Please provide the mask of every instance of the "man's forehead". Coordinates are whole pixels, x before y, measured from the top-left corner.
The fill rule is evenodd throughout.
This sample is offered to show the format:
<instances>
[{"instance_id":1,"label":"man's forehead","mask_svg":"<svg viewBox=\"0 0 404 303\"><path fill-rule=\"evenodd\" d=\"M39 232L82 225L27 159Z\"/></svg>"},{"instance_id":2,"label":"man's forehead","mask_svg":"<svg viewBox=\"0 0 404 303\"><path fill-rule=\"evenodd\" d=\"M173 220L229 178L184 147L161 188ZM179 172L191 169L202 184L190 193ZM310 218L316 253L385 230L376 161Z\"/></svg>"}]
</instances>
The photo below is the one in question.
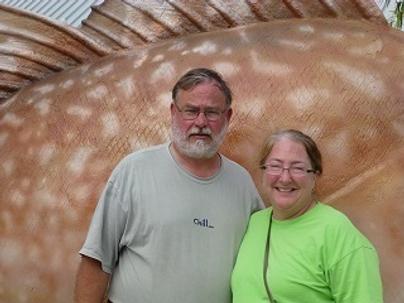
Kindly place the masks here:
<instances>
[{"instance_id":1,"label":"man's forehead","mask_svg":"<svg viewBox=\"0 0 404 303\"><path fill-rule=\"evenodd\" d=\"M195 95L198 96L198 95L202 96L206 95L213 96L216 98L221 98L225 99L225 95L222 90L218 83L215 81L206 81L197 84L185 89L179 89L177 98L183 96Z\"/></svg>"},{"instance_id":2,"label":"man's forehead","mask_svg":"<svg viewBox=\"0 0 404 303\"><path fill-rule=\"evenodd\" d=\"M221 86L220 85L216 80L212 79L207 79L200 82L194 84L188 87L182 88L179 91L179 92L184 91L188 92L192 91L196 89L204 88L208 89L211 88L215 88L221 92L222 92Z\"/></svg>"}]
</instances>

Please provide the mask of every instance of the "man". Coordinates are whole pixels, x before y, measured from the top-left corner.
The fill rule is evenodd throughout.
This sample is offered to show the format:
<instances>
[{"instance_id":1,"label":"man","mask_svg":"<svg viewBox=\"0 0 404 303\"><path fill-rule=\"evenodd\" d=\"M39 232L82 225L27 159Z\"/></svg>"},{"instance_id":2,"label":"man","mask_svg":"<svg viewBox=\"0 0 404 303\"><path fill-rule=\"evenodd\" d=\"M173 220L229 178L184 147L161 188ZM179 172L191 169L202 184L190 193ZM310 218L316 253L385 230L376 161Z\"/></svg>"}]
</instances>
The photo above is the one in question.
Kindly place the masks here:
<instances>
[{"instance_id":1,"label":"man","mask_svg":"<svg viewBox=\"0 0 404 303\"><path fill-rule=\"evenodd\" d=\"M232 98L230 89L217 73L211 70L201 68L192 70L184 75L173 88L171 109L172 125L172 142L133 153L122 160L114 170L100 199L93 217L87 238L80 252L82 256L77 278L75 298L76 302L101 302L108 287L108 299L114 303L150 302L183 303L227 303L231 302L230 277L238 249L251 213L261 208L263 204L247 171L217 152L227 130L232 113L231 104Z\"/></svg>"}]
</instances>

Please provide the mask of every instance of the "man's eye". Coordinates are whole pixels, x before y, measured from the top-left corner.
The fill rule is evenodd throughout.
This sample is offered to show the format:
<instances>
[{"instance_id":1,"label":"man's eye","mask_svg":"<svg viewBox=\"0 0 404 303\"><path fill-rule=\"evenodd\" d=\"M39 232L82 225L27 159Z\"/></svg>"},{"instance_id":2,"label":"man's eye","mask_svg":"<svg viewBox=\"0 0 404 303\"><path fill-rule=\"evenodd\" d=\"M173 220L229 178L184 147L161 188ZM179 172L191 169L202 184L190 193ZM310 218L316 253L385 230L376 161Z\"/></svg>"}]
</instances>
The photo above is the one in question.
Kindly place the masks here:
<instances>
[{"instance_id":1,"label":"man's eye","mask_svg":"<svg viewBox=\"0 0 404 303\"><path fill-rule=\"evenodd\" d=\"M303 172L304 171L304 167L292 167L291 169L296 172Z\"/></svg>"},{"instance_id":2,"label":"man's eye","mask_svg":"<svg viewBox=\"0 0 404 303\"><path fill-rule=\"evenodd\" d=\"M278 164L270 164L269 167L271 169L281 169L281 166Z\"/></svg>"},{"instance_id":3,"label":"man's eye","mask_svg":"<svg viewBox=\"0 0 404 303\"><path fill-rule=\"evenodd\" d=\"M187 114L195 114L199 112L199 110L195 109L186 109L183 111Z\"/></svg>"}]
</instances>

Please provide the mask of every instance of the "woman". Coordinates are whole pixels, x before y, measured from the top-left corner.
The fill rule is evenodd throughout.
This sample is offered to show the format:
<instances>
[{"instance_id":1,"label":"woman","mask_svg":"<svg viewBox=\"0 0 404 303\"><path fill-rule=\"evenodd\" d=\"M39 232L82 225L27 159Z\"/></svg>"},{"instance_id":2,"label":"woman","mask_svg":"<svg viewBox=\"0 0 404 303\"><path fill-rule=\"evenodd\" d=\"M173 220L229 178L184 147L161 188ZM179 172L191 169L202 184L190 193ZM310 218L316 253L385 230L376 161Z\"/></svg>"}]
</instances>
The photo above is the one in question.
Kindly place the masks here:
<instances>
[{"instance_id":1,"label":"woman","mask_svg":"<svg viewBox=\"0 0 404 303\"><path fill-rule=\"evenodd\" d=\"M321 155L314 141L306 135L297 130L282 130L272 135L264 146L260 163L263 170L263 184L273 207L256 212L252 217L238 255L232 278L233 303L275 302L280 303L321 303L325 302L368 303L378 303L383 301L378 257L374 247L352 224L346 216L331 207L316 201L313 194L316 178L322 174Z\"/></svg>"}]
</instances>

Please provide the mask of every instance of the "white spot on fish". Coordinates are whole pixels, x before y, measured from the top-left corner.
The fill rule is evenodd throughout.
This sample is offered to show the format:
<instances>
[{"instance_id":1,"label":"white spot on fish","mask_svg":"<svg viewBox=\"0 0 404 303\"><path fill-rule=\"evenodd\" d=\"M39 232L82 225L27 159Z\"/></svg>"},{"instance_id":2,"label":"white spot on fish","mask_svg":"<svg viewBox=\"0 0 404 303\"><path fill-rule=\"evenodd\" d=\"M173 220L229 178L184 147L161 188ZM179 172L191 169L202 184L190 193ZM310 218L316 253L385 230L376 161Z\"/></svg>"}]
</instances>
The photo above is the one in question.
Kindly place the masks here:
<instances>
[{"instance_id":1,"label":"white spot on fish","mask_svg":"<svg viewBox=\"0 0 404 303\"><path fill-rule=\"evenodd\" d=\"M18 127L22 125L24 121L24 118L18 117L16 114L12 113L6 113L0 121L0 125L5 124L3 125L8 125L12 127Z\"/></svg>"},{"instance_id":2,"label":"white spot on fish","mask_svg":"<svg viewBox=\"0 0 404 303\"><path fill-rule=\"evenodd\" d=\"M376 55L382 51L383 47L383 42L379 39L375 40L377 41L373 41L367 45L360 47L359 46L348 49L348 52L354 55L362 56L367 55Z\"/></svg>"},{"instance_id":3,"label":"white spot on fish","mask_svg":"<svg viewBox=\"0 0 404 303\"><path fill-rule=\"evenodd\" d=\"M0 133L0 147L5 144L8 138L9 134L7 133Z\"/></svg>"},{"instance_id":4,"label":"white spot on fish","mask_svg":"<svg viewBox=\"0 0 404 303\"><path fill-rule=\"evenodd\" d=\"M15 167L15 163L14 160L10 159L4 160L1 164L2 167L6 176L11 176L11 175L13 172Z\"/></svg>"},{"instance_id":5,"label":"white spot on fish","mask_svg":"<svg viewBox=\"0 0 404 303\"><path fill-rule=\"evenodd\" d=\"M90 67L90 65L88 64L86 65L84 65L80 67L80 72L83 74L87 72Z\"/></svg>"},{"instance_id":6,"label":"white spot on fish","mask_svg":"<svg viewBox=\"0 0 404 303\"><path fill-rule=\"evenodd\" d=\"M77 211L73 208L68 208L64 209L64 217L68 219L71 223L73 221L75 222L79 222L77 221L81 220L81 216L78 215ZM78 201L84 203L86 203L88 199L86 198L80 198L82 199ZM87 197L91 194L91 190L89 188L89 192L85 194ZM71 242L75 242L77 238L75 237L74 236Z\"/></svg>"},{"instance_id":7,"label":"white spot on fish","mask_svg":"<svg viewBox=\"0 0 404 303\"><path fill-rule=\"evenodd\" d=\"M205 41L200 45L192 49L192 50L194 53L198 53L202 55L208 55L212 54L216 52L217 48L216 44L213 43L209 41Z\"/></svg>"},{"instance_id":8,"label":"white spot on fish","mask_svg":"<svg viewBox=\"0 0 404 303\"><path fill-rule=\"evenodd\" d=\"M43 146L42 146L39 152L38 156L39 160L39 164L44 166L45 165L49 162L55 153L56 152L56 148L54 144L48 144Z\"/></svg>"},{"instance_id":9,"label":"white spot on fish","mask_svg":"<svg viewBox=\"0 0 404 303\"><path fill-rule=\"evenodd\" d=\"M250 118L260 118L262 115L266 110L265 105L266 107L266 104L264 100L260 98L251 98L246 102L241 102L239 103L239 107L237 111L239 113L249 117Z\"/></svg>"},{"instance_id":10,"label":"white spot on fish","mask_svg":"<svg viewBox=\"0 0 404 303\"><path fill-rule=\"evenodd\" d=\"M347 161L349 162L351 158L351 151L346 149L347 143L350 140L348 131L346 130L341 130L334 135L326 140L325 144L327 152L331 158L338 159L343 162Z\"/></svg>"},{"instance_id":11,"label":"white spot on fish","mask_svg":"<svg viewBox=\"0 0 404 303\"><path fill-rule=\"evenodd\" d=\"M160 64L160 65L152 74L150 80L151 83L155 83L160 80L163 80L170 79L174 76L175 70L175 68L173 64L168 62L167 62Z\"/></svg>"},{"instance_id":12,"label":"white spot on fish","mask_svg":"<svg viewBox=\"0 0 404 303\"><path fill-rule=\"evenodd\" d=\"M115 113L107 113L103 115L101 119L103 124L103 136L106 137L110 137L114 136L118 134L120 129L120 125L118 117Z\"/></svg>"},{"instance_id":13,"label":"white spot on fish","mask_svg":"<svg viewBox=\"0 0 404 303\"><path fill-rule=\"evenodd\" d=\"M59 200L46 189L43 188L35 191L34 191L33 195L34 201L32 201L36 204L37 203L41 203L38 205L55 205L58 201Z\"/></svg>"},{"instance_id":14,"label":"white spot on fish","mask_svg":"<svg viewBox=\"0 0 404 303\"><path fill-rule=\"evenodd\" d=\"M393 128L396 132L398 134L403 138L404 138L404 114L402 114L402 115L393 120L392 123Z\"/></svg>"},{"instance_id":15,"label":"white spot on fish","mask_svg":"<svg viewBox=\"0 0 404 303\"><path fill-rule=\"evenodd\" d=\"M244 43L249 43L249 39L248 35L245 30L241 29L239 31L239 35L241 39Z\"/></svg>"},{"instance_id":16,"label":"white spot on fish","mask_svg":"<svg viewBox=\"0 0 404 303\"><path fill-rule=\"evenodd\" d=\"M30 186L31 182L28 178L23 178L21 181L21 188L25 190Z\"/></svg>"},{"instance_id":17,"label":"white spot on fish","mask_svg":"<svg viewBox=\"0 0 404 303\"><path fill-rule=\"evenodd\" d=\"M326 32L322 33L322 35L325 39L330 40L335 42L339 42L343 40L345 37L345 35L343 33L339 32Z\"/></svg>"},{"instance_id":18,"label":"white spot on fish","mask_svg":"<svg viewBox=\"0 0 404 303\"><path fill-rule=\"evenodd\" d=\"M223 56L224 55L230 55L234 52L233 51L230 47L228 47L226 48L222 51Z\"/></svg>"},{"instance_id":19,"label":"white spot on fish","mask_svg":"<svg viewBox=\"0 0 404 303\"><path fill-rule=\"evenodd\" d=\"M133 95L135 91L136 87L134 78L132 76L128 77L124 78L126 79L121 80L118 82L116 82L116 85L120 91L124 94L127 99L129 99L134 96Z\"/></svg>"},{"instance_id":20,"label":"white spot on fish","mask_svg":"<svg viewBox=\"0 0 404 303\"><path fill-rule=\"evenodd\" d=\"M24 206L26 199L24 195L18 190L13 190L10 195L10 199L14 206L20 207Z\"/></svg>"},{"instance_id":21,"label":"white spot on fish","mask_svg":"<svg viewBox=\"0 0 404 303\"><path fill-rule=\"evenodd\" d=\"M377 56L377 62L383 64L390 64L391 62L390 58L386 57L383 57Z\"/></svg>"},{"instance_id":22,"label":"white spot on fish","mask_svg":"<svg viewBox=\"0 0 404 303\"><path fill-rule=\"evenodd\" d=\"M151 61L154 62L158 62L163 60L164 59L164 55L160 54L156 55Z\"/></svg>"},{"instance_id":23,"label":"white spot on fish","mask_svg":"<svg viewBox=\"0 0 404 303\"><path fill-rule=\"evenodd\" d=\"M108 90L106 86L104 85L99 85L94 88L88 91L87 94L89 98L94 99L97 101L100 99L104 99L107 95L108 94Z\"/></svg>"},{"instance_id":24,"label":"white spot on fish","mask_svg":"<svg viewBox=\"0 0 404 303\"><path fill-rule=\"evenodd\" d=\"M70 79L66 81L61 84L61 87L65 89L67 89L71 87L74 83L75 82L71 79Z\"/></svg>"},{"instance_id":25,"label":"white spot on fish","mask_svg":"<svg viewBox=\"0 0 404 303\"><path fill-rule=\"evenodd\" d=\"M303 88L298 88L293 90L287 94L286 99L291 102L292 102L297 111L302 111L310 107L317 101L323 100L326 101L326 99L330 98L330 94L328 90L324 89L318 89L306 87L301 87Z\"/></svg>"},{"instance_id":26,"label":"white spot on fish","mask_svg":"<svg viewBox=\"0 0 404 303\"><path fill-rule=\"evenodd\" d=\"M73 173L79 175L85 168L85 164L87 160L91 154L93 152L91 148L87 147L81 147L74 151L74 152L69 160L66 165L68 170Z\"/></svg>"},{"instance_id":27,"label":"white spot on fish","mask_svg":"<svg viewBox=\"0 0 404 303\"><path fill-rule=\"evenodd\" d=\"M49 99L44 99L34 104L34 107L38 112L41 116L47 115L49 112Z\"/></svg>"},{"instance_id":28,"label":"white spot on fish","mask_svg":"<svg viewBox=\"0 0 404 303\"><path fill-rule=\"evenodd\" d=\"M168 108L172 101L172 96L171 92L164 92L166 93L162 93L157 96L156 97L157 103L158 101L161 106Z\"/></svg>"},{"instance_id":29,"label":"white spot on fish","mask_svg":"<svg viewBox=\"0 0 404 303\"><path fill-rule=\"evenodd\" d=\"M91 77L84 77L82 81L82 83L86 86L92 86L94 82L94 79L96 78L89 76Z\"/></svg>"},{"instance_id":30,"label":"white spot on fish","mask_svg":"<svg viewBox=\"0 0 404 303\"><path fill-rule=\"evenodd\" d=\"M72 141L73 139L74 137L75 139L75 133L74 133L70 131L66 133L66 138L68 141Z\"/></svg>"},{"instance_id":31,"label":"white spot on fish","mask_svg":"<svg viewBox=\"0 0 404 303\"><path fill-rule=\"evenodd\" d=\"M24 243L24 248L22 242L18 242L14 239L6 240L2 238L2 244L0 252L1 253L0 257L2 262L2 264L15 264L15 260L24 260L24 256L27 250L26 247L26 243Z\"/></svg>"},{"instance_id":32,"label":"white spot on fish","mask_svg":"<svg viewBox=\"0 0 404 303\"><path fill-rule=\"evenodd\" d=\"M75 201L86 202L91 193L91 190L89 186L87 185L78 185L77 187L76 185L72 191L72 197Z\"/></svg>"},{"instance_id":33,"label":"white spot on fish","mask_svg":"<svg viewBox=\"0 0 404 303\"><path fill-rule=\"evenodd\" d=\"M26 101L27 104L30 105L34 102L34 98L32 97L30 98Z\"/></svg>"},{"instance_id":34,"label":"white spot on fish","mask_svg":"<svg viewBox=\"0 0 404 303\"><path fill-rule=\"evenodd\" d=\"M278 42L281 45L298 50L308 51L309 50L312 48L313 44L312 42L308 42L293 40L283 39L279 39Z\"/></svg>"},{"instance_id":35,"label":"white spot on fish","mask_svg":"<svg viewBox=\"0 0 404 303\"><path fill-rule=\"evenodd\" d=\"M331 69L343 80L348 84L353 86L364 94L375 99L382 99L385 92L384 82L378 78L377 74L368 70L361 70L349 65L343 64L339 62L324 62L324 66L325 66Z\"/></svg>"},{"instance_id":36,"label":"white spot on fish","mask_svg":"<svg viewBox=\"0 0 404 303\"><path fill-rule=\"evenodd\" d=\"M251 51L252 67L255 71L266 74L277 76L285 76L290 74L292 70L290 66L286 64L283 64L274 62L260 58L258 54L255 51Z\"/></svg>"},{"instance_id":37,"label":"white spot on fish","mask_svg":"<svg viewBox=\"0 0 404 303\"><path fill-rule=\"evenodd\" d=\"M97 69L94 72L95 76L100 77L112 72L114 70L114 66L113 63L111 63L107 65Z\"/></svg>"},{"instance_id":38,"label":"white spot on fish","mask_svg":"<svg viewBox=\"0 0 404 303\"><path fill-rule=\"evenodd\" d=\"M55 89L55 85L51 84L49 84L40 86L34 88L34 91L39 92L42 94L45 94L50 92L54 90Z\"/></svg>"},{"instance_id":39,"label":"white spot on fish","mask_svg":"<svg viewBox=\"0 0 404 303\"><path fill-rule=\"evenodd\" d=\"M59 230L60 220L53 214L47 218L47 224L49 229L52 230Z\"/></svg>"},{"instance_id":40,"label":"white spot on fish","mask_svg":"<svg viewBox=\"0 0 404 303\"><path fill-rule=\"evenodd\" d=\"M136 69L143 65L143 63L147 60L148 56L148 51L144 49L145 50L139 50L137 51L135 56L134 57L133 65L132 65L134 69Z\"/></svg>"},{"instance_id":41,"label":"white spot on fish","mask_svg":"<svg viewBox=\"0 0 404 303\"><path fill-rule=\"evenodd\" d=\"M178 51L182 50L186 47L186 43L183 41L178 41L174 43L173 44L173 45L168 48L168 51Z\"/></svg>"},{"instance_id":42,"label":"white spot on fish","mask_svg":"<svg viewBox=\"0 0 404 303\"><path fill-rule=\"evenodd\" d=\"M298 26L298 30L301 32L308 33L313 33L315 32L314 28L311 25L305 24L303 25Z\"/></svg>"},{"instance_id":43,"label":"white spot on fish","mask_svg":"<svg viewBox=\"0 0 404 303\"><path fill-rule=\"evenodd\" d=\"M132 138L129 141L130 146L133 151L139 150L145 148L150 145L148 140L142 137L136 136Z\"/></svg>"},{"instance_id":44,"label":"white spot on fish","mask_svg":"<svg viewBox=\"0 0 404 303\"><path fill-rule=\"evenodd\" d=\"M351 34L353 35L352 36L355 38L361 38L359 39L364 38L365 38L367 33L366 34L363 32L355 32Z\"/></svg>"},{"instance_id":45,"label":"white spot on fish","mask_svg":"<svg viewBox=\"0 0 404 303\"><path fill-rule=\"evenodd\" d=\"M70 105L67 109L66 112L70 115L79 117L82 121L88 120L92 113L92 111L90 108L83 106L74 105Z\"/></svg>"},{"instance_id":46,"label":"white spot on fish","mask_svg":"<svg viewBox=\"0 0 404 303\"><path fill-rule=\"evenodd\" d=\"M189 54L191 52L189 50L185 50L181 52L181 55L184 56Z\"/></svg>"},{"instance_id":47,"label":"white spot on fish","mask_svg":"<svg viewBox=\"0 0 404 303\"><path fill-rule=\"evenodd\" d=\"M229 77L239 72L240 71L240 67L231 62L218 62L213 65L214 69L221 73L223 76L228 77Z\"/></svg>"}]
</instances>

